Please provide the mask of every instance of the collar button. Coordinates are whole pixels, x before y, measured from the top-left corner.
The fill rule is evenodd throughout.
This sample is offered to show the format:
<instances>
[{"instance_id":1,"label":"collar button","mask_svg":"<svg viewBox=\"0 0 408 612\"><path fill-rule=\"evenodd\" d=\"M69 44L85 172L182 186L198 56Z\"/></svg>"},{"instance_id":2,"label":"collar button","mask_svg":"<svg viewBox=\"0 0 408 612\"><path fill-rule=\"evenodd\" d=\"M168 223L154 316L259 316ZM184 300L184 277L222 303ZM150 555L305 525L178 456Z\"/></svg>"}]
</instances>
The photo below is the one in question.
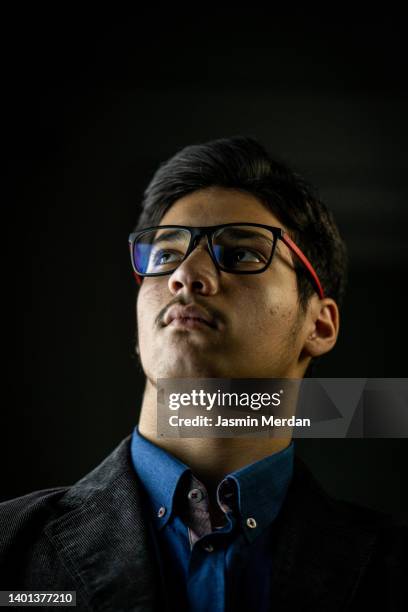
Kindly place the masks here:
<instances>
[{"instance_id":1,"label":"collar button","mask_svg":"<svg viewBox=\"0 0 408 612\"><path fill-rule=\"evenodd\" d=\"M203 499L204 495L202 490L197 488L193 488L195 489L190 490L188 494L188 498L192 501L196 503L200 502Z\"/></svg>"}]
</instances>

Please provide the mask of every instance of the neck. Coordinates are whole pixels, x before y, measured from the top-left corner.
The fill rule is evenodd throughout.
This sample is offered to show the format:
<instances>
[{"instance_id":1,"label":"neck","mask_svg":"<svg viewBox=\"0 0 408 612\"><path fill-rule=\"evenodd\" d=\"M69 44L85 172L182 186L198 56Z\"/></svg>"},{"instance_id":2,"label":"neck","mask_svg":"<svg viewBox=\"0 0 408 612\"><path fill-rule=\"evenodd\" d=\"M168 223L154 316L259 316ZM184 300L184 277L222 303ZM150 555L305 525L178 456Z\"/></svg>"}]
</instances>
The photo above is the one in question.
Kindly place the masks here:
<instances>
[{"instance_id":1,"label":"neck","mask_svg":"<svg viewBox=\"0 0 408 612\"><path fill-rule=\"evenodd\" d=\"M287 447L291 442L291 437L272 438L243 438L162 438L157 436L157 393L156 388L149 379L147 379L143 398L139 424L139 432L148 440L167 451L191 468L196 477L210 490L215 490L219 482L229 473L262 459Z\"/></svg>"}]
</instances>

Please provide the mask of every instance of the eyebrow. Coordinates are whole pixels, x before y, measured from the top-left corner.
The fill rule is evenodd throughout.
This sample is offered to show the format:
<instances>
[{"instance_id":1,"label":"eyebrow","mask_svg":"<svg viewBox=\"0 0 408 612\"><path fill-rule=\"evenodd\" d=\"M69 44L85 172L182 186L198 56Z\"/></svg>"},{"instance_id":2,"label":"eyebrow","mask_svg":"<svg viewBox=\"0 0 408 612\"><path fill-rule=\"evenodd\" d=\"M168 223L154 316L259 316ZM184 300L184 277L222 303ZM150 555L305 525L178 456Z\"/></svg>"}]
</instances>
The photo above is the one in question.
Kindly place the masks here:
<instances>
[{"instance_id":1,"label":"eyebrow","mask_svg":"<svg viewBox=\"0 0 408 612\"><path fill-rule=\"evenodd\" d=\"M228 235L226 237L237 238L246 238L244 237L253 238L257 238L262 240L268 243L268 245L273 244L273 238L272 240L266 236L257 231L250 230L241 228L236 228L234 227L230 228L226 227L228 228L223 228L223 233Z\"/></svg>"},{"instance_id":2,"label":"eyebrow","mask_svg":"<svg viewBox=\"0 0 408 612\"><path fill-rule=\"evenodd\" d=\"M156 244L162 241L172 240L176 240L185 236L186 235L185 230L181 229L176 229L175 227L175 229L164 231L159 236L154 238L152 242L152 244Z\"/></svg>"}]
</instances>

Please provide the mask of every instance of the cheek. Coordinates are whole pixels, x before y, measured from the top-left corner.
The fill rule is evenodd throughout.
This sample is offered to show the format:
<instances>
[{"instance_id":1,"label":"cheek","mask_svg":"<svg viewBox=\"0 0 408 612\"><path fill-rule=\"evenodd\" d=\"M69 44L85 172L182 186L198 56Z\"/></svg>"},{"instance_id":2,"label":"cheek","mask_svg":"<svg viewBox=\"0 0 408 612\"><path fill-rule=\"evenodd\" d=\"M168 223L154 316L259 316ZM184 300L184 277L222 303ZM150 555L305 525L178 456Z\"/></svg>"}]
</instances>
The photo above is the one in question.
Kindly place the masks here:
<instances>
[{"instance_id":1,"label":"cheek","mask_svg":"<svg viewBox=\"0 0 408 612\"><path fill-rule=\"evenodd\" d=\"M147 279L145 279L139 291L136 304L136 312L139 335L154 331L154 321L159 313L167 303L164 293L167 288L165 285L157 282L153 283L146 282Z\"/></svg>"},{"instance_id":2,"label":"cheek","mask_svg":"<svg viewBox=\"0 0 408 612\"><path fill-rule=\"evenodd\" d=\"M241 317L245 320L249 336L253 338L257 337L262 344L269 341L272 337L277 338L284 337L292 327L293 323L296 319L298 310L296 291L283 291L278 287L270 287L265 292L253 291L243 292L241 306L242 304Z\"/></svg>"}]
</instances>

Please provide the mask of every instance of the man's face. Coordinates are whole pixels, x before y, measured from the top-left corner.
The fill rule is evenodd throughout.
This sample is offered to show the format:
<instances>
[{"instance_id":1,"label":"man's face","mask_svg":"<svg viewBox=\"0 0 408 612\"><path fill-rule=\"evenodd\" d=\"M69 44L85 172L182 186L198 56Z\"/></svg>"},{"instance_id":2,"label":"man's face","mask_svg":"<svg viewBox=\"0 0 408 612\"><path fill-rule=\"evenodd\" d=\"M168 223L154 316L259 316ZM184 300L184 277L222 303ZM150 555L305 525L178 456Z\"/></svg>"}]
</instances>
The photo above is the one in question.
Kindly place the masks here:
<instances>
[{"instance_id":1,"label":"man's face","mask_svg":"<svg viewBox=\"0 0 408 612\"><path fill-rule=\"evenodd\" d=\"M279 241L271 265L261 274L234 274L217 270L207 250L206 238L202 237L200 244L171 275L144 278L137 298L137 319L140 355L143 369L148 379L155 385L157 378L266 378L301 377L303 373L299 367L299 358L305 337L304 328L304 316L298 303L297 283L291 255L286 245ZM234 190L215 187L195 192L176 201L161 219L161 225L207 226L236 222L251 222L283 227L277 218L254 196ZM166 314L174 304L193 304L204 309L215 321L216 328L203 324L192 328L175 323L166 324Z\"/></svg>"}]
</instances>

